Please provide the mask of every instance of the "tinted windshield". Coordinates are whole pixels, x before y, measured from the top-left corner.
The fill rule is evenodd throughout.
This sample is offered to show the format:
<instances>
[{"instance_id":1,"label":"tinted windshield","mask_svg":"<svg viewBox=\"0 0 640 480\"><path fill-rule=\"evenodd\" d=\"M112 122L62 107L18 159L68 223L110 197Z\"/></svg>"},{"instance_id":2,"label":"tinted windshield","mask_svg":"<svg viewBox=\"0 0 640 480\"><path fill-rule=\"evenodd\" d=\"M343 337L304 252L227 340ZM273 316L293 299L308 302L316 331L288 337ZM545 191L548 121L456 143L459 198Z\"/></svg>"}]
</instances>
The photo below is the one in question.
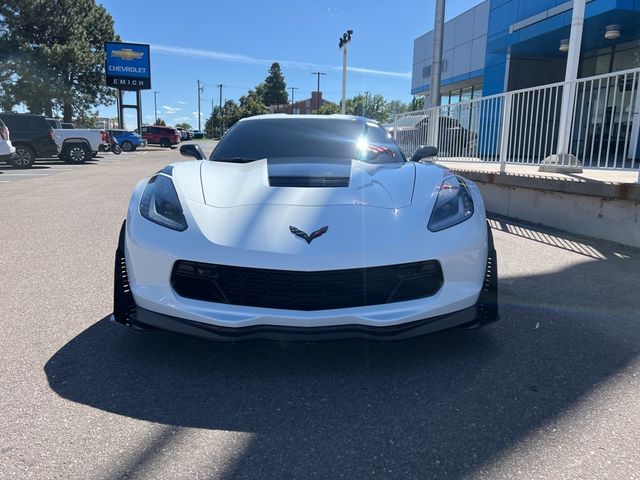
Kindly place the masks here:
<instances>
[{"instance_id":1,"label":"tinted windshield","mask_svg":"<svg viewBox=\"0 0 640 480\"><path fill-rule=\"evenodd\" d=\"M405 161L396 144L384 129L374 122L367 122L363 120L322 118L267 118L239 122L224 136L213 152L210 159L216 161L249 161L267 158L277 158L281 159L306 157L325 158L355 159L372 163L400 163Z\"/></svg>"}]
</instances>

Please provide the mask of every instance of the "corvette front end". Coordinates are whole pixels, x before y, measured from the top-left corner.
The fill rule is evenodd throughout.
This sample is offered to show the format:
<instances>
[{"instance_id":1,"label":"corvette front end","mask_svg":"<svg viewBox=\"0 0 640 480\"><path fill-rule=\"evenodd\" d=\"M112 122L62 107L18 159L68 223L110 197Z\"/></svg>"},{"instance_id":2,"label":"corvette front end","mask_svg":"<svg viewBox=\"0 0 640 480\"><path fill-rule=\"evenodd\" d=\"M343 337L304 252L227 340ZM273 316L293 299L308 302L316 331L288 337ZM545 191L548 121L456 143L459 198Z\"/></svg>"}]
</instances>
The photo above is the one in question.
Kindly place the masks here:
<instances>
[{"instance_id":1,"label":"corvette front end","mask_svg":"<svg viewBox=\"0 0 640 480\"><path fill-rule=\"evenodd\" d=\"M117 251L113 321L137 328L157 328L218 340L274 339L305 340L356 338L385 340L402 339L454 327L478 327L498 319L496 256L481 197L475 186L438 167L410 162L374 166L353 160L328 169L317 162L305 160L287 164L265 159L241 164L204 161L177 163L138 185L132 195L126 221L122 227ZM314 175L296 175L301 168Z\"/></svg>"}]
</instances>

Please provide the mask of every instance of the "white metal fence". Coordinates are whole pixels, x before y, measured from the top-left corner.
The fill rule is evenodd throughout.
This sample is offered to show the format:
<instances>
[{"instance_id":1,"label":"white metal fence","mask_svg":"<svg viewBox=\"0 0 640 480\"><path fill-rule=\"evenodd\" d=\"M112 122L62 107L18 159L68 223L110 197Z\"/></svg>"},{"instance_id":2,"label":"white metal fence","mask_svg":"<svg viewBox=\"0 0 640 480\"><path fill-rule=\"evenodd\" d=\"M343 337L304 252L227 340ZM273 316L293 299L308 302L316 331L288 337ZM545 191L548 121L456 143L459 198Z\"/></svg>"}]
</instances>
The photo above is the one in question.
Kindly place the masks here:
<instances>
[{"instance_id":1,"label":"white metal fence","mask_svg":"<svg viewBox=\"0 0 640 480\"><path fill-rule=\"evenodd\" d=\"M639 88L640 68L615 73L579 79L573 82L564 82L505 93L398 115L392 124L392 132L402 150L409 156L421 145L430 144L439 147L439 158L448 161L483 162L501 162L503 169L506 164L539 164L547 157L558 152L560 114L563 92L570 94L571 124L562 143L564 152L574 155L585 168L637 169L639 165L640 101Z\"/></svg>"}]
</instances>

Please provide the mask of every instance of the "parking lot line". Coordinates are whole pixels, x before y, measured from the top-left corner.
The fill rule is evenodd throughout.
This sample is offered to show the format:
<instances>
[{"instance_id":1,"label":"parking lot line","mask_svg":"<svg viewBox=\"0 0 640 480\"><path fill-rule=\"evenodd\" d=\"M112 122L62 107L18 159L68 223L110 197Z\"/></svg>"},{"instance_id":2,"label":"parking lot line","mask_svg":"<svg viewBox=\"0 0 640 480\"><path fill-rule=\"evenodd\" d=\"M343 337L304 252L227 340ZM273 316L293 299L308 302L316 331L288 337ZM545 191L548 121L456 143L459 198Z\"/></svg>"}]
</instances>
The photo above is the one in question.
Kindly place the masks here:
<instances>
[{"instance_id":1,"label":"parking lot line","mask_svg":"<svg viewBox=\"0 0 640 480\"><path fill-rule=\"evenodd\" d=\"M50 174L44 173L13 173L3 172L3 175L12 176L47 176Z\"/></svg>"}]
</instances>

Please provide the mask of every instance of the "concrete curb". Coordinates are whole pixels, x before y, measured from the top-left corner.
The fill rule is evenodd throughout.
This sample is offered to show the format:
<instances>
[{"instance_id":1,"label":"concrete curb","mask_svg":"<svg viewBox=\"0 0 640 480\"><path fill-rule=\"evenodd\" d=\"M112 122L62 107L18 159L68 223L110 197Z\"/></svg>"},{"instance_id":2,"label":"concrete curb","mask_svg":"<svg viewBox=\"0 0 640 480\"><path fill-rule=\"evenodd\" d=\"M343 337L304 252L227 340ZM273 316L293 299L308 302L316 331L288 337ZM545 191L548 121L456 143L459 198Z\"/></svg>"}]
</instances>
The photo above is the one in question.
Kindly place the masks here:
<instances>
[{"instance_id":1,"label":"concrete curb","mask_svg":"<svg viewBox=\"0 0 640 480\"><path fill-rule=\"evenodd\" d=\"M524 188L570 194L583 195L612 199L623 200L640 203L640 184L608 182L590 181L569 178L563 179L538 176L533 175L503 174L492 172L473 171L460 169L450 169L475 182L510 187Z\"/></svg>"}]
</instances>

